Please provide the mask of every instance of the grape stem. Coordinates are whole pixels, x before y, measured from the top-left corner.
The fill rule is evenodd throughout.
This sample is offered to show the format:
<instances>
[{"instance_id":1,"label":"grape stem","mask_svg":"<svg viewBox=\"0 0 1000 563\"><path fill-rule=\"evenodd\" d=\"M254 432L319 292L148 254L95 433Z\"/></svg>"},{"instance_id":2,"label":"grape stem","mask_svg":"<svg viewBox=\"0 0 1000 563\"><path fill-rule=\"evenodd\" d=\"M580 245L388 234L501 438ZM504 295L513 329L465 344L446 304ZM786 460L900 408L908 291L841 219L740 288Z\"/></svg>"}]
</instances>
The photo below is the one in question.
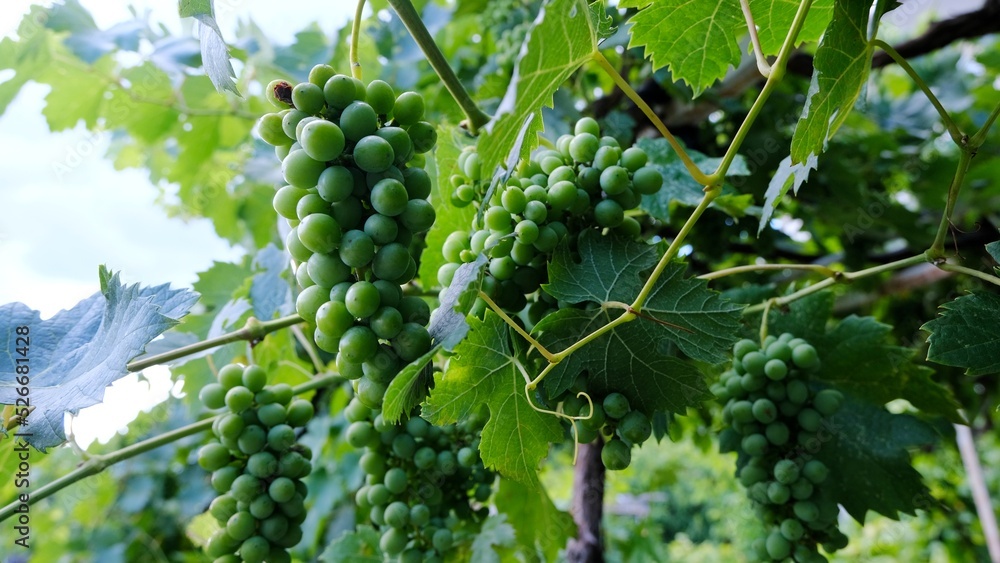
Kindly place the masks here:
<instances>
[{"instance_id":1,"label":"grape stem","mask_svg":"<svg viewBox=\"0 0 1000 563\"><path fill-rule=\"evenodd\" d=\"M181 347L171 351L155 355L145 356L140 359L130 362L126 367L130 372L137 372L152 366L169 362L219 346L242 340L251 341L260 340L269 333L301 323L303 319L298 315L291 315L286 317L264 322L251 317L241 329L193 344Z\"/></svg>"},{"instance_id":2,"label":"grape stem","mask_svg":"<svg viewBox=\"0 0 1000 563\"><path fill-rule=\"evenodd\" d=\"M543 357L551 363L558 362L553 354L548 351L544 346L529 334L519 325L505 312L484 292L481 289L478 296L483 299L492 310L529 343L532 347L536 348Z\"/></svg>"},{"instance_id":3,"label":"grape stem","mask_svg":"<svg viewBox=\"0 0 1000 563\"><path fill-rule=\"evenodd\" d=\"M770 75L771 67L764 54L761 46L756 26L748 0L740 0L741 8L746 21L758 69L762 75L766 78Z\"/></svg>"},{"instance_id":4,"label":"grape stem","mask_svg":"<svg viewBox=\"0 0 1000 563\"><path fill-rule=\"evenodd\" d=\"M352 23L352 30L349 53L349 58L352 76L356 79L362 80L362 70L358 52L359 41L364 8L367 0L358 0L355 13L354 19Z\"/></svg>"},{"instance_id":5,"label":"grape stem","mask_svg":"<svg viewBox=\"0 0 1000 563\"><path fill-rule=\"evenodd\" d=\"M892 58L897 64L901 68L909 75L911 79L920 89L925 95L940 115L953 141L960 146L964 144L963 138L965 137L947 111L940 102L923 79L916 72L906 59L899 54L890 44L878 39L874 39L871 43L872 46L880 49Z\"/></svg>"},{"instance_id":6,"label":"grape stem","mask_svg":"<svg viewBox=\"0 0 1000 563\"><path fill-rule=\"evenodd\" d=\"M115 464L200 432L210 429L215 419L223 415L216 415L131 445L109 453L91 456L76 469L38 488L31 493L27 504L32 505L77 482L102 472L107 468ZM331 374L323 377L319 377L293 388L293 394L298 395L331 385L342 383L345 379L338 374ZM14 514L22 503L15 501L0 509L0 523Z\"/></svg>"},{"instance_id":7,"label":"grape stem","mask_svg":"<svg viewBox=\"0 0 1000 563\"><path fill-rule=\"evenodd\" d=\"M417 12L410 0L389 0L389 3L424 54L433 69L466 116L469 130L474 134L481 128L490 121L490 117L480 109L461 83L453 71Z\"/></svg>"}]
</instances>

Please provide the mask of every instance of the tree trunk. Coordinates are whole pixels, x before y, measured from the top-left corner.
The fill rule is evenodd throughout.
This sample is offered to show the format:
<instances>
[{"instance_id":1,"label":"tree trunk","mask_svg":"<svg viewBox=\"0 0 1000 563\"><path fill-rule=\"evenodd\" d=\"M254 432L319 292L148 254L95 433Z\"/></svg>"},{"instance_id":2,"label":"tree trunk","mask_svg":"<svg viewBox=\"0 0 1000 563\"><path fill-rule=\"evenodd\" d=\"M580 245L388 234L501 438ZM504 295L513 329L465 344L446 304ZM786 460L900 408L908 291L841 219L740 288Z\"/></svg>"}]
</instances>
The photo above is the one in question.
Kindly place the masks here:
<instances>
[{"instance_id":1,"label":"tree trunk","mask_svg":"<svg viewBox=\"0 0 1000 563\"><path fill-rule=\"evenodd\" d=\"M570 540L566 551L567 560L571 563L604 563L601 527L605 481L605 468L601 456L604 442L599 438L592 443L580 445L579 456L574 472L574 494L572 504L572 513L578 528L577 537Z\"/></svg>"}]
</instances>

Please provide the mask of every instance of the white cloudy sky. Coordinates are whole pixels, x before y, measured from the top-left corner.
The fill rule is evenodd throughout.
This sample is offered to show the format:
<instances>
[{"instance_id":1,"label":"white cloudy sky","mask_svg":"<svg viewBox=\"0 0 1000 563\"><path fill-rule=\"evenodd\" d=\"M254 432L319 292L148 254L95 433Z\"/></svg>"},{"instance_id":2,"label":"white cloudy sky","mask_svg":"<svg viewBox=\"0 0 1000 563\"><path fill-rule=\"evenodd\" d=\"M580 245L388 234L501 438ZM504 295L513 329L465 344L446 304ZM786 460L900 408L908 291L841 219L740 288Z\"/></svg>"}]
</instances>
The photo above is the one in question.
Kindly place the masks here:
<instances>
[{"instance_id":1,"label":"white cloudy sky","mask_svg":"<svg viewBox=\"0 0 1000 563\"><path fill-rule=\"evenodd\" d=\"M103 156L107 146L107 135L89 133L82 127L58 133L49 132L41 112L48 87L29 83L0 118L0 245L0 304L18 300L41 312L43 318L70 307L98 290L97 268L100 263L122 272L123 282L154 285L168 282L178 286L188 286L215 260L233 260L243 253L216 236L208 220L185 222L169 218L153 203L157 193L142 170L116 171ZM300 2L291 10L287 4L264 0L216 0L216 13L224 34L231 38L238 18L250 17L276 42L291 42L294 33L314 20L332 33L353 14L347 2ZM139 397L144 397L146 405L166 397L171 387L168 373L154 369L146 372L151 384L130 375L109 389L106 404L86 409L74 426L80 443L86 444L96 437L106 439L136 415ZM132 2L81 0L102 28L129 19L129 3L180 34L184 29L177 15L177 0L144 0ZM0 1L0 33L11 36L32 2L20 0ZM10 77L9 73L0 72L0 83Z\"/></svg>"}]
</instances>

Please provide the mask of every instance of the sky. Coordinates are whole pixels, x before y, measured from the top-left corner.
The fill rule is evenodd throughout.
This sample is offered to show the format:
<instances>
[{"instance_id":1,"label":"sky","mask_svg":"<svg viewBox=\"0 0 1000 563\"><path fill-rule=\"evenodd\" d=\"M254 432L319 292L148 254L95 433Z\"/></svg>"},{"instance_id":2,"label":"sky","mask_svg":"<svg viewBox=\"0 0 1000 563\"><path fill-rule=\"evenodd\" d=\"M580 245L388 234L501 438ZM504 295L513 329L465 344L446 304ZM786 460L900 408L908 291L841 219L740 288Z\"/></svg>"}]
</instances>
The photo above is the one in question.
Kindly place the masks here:
<instances>
[{"instance_id":1,"label":"sky","mask_svg":"<svg viewBox=\"0 0 1000 563\"><path fill-rule=\"evenodd\" d=\"M0 261L0 304L19 301L40 312L44 320L62 309L67 309L98 291L98 267L101 263L122 274L122 282L149 285L169 283L176 287L188 287L215 261L233 261L244 253L216 235L209 220L182 221L170 218L154 202L158 193L143 170L116 171L105 157L110 134L89 132L81 125L74 130L50 133L41 112L48 87L29 83L0 118ZM315 21L332 32L354 14L347 2L300 2L291 11L284 3L261 0L215 0L216 15L225 38L233 37L238 18L251 17L274 42L291 42L295 32ZM167 397L173 387L167 368L150 368L141 379L132 373L108 389L105 403L84 410L72 424L78 443L84 446L96 438L105 441L136 416L140 408L148 408ZM177 0L147 0L132 2L81 0L102 29L130 18L129 3L142 13L149 9L153 23L161 22L177 34L191 29L177 17ZM0 1L0 34L11 36L32 2L21 0ZM10 78L0 70L0 82Z\"/></svg>"}]
</instances>

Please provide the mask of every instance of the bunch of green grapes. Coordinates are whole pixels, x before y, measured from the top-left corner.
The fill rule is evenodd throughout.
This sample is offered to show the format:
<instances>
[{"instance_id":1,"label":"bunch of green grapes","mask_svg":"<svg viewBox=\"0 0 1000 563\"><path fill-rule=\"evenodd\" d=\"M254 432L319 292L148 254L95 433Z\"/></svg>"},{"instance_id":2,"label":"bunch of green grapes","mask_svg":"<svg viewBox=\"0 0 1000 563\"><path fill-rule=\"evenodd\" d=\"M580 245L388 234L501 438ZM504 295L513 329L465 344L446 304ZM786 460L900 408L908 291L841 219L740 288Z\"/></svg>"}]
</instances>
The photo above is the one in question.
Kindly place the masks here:
<instances>
[{"instance_id":1,"label":"bunch of green grapes","mask_svg":"<svg viewBox=\"0 0 1000 563\"><path fill-rule=\"evenodd\" d=\"M366 403L378 405L388 383L401 366L423 355L431 346L426 327L430 309L419 297L403 297L399 287L411 281L417 270L413 237L428 230L435 220L435 211L427 200L432 182L422 167L423 155L436 144L436 129L424 119L424 99L416 92L395 93L390 85L377 79L367 84L336 72L327 65L316 65L309 74L309 80L294 86L277 80L267 87L267 98L282 111L263 115L257 128L262 139L275 146L287 184L275 193L273 207L292 227L285 246L297 264L295 275L302 290L296 301L296 310L314 329L313 337L319 349L338 354L338 364L346 377L363 378Z\"/></svg>"},{"instance_id":2,"label":"bunch of green grapes","mask_svg":"<svg viewBox=\"0 0 1000 563\"><path fill-rule=\"evenodd\" d=\"M727 427L720 435L720 450L740 452L738 477L770 532L755 543L756 556L763 561L783 561L790 557L803 563L827 561L817 550L819 544L829 553L846 546L847 538L837 527L838 505L822 487L829 474L828 466L813 457L821 444L816 434L821 431L825 418L834 414L840 407L844 396L835 389L814 390L809 384L809 373L818 369L820 362L815 348L804 340L785 333L779 337L767 336L763 347L750 340L740 340L734 347L733 367L723 374L711 390L722 400L727 400L722 414Z\"/></svg>"},{"instance_id":3,"label":"bunch of green grapes","mask_svg":"<svg viewBox=\"0 0 1000 563\"><path fill-rule=\"evenodd\" d=\"M502 0L489 2L483 15L484 21L484 28L492 33L496 50L493 61L495 68L489 69L496 73L508 77L510 76L519 53L537 12L537 7L532 7L531 3L524 0Z\"/></svg>"},{"instance_id":4,"label":"bunch of green grapes","mask_svg":"<svg viewBox=\"0 0 1000 563\"><path fill-rule=\"evenodd\" d=\"M483 420L438 427L415 415L397 425L386 423L380 413L368 408L355 397L345 409L345 416L350 423L346 430L346 440L356 448L365 450L359 463L366 476L365 483L356 493L356 504L360 514L381 532L380 548L383 552L404 562L439 562L446 559L451 548L469 539L469 526L485 519L489 513L485 504L492 494L496 474L485 468L478 452L479 436Z\"/></svg>"},{"instance_id":5,"label":"bunch of green grapes","mask_svg":"<svg viewBox=\"0 0 1000 563\"><path fill-rule=\"evenodd\" d=\"M306 519L305 498L308 490L303 480L311 471L311 450L297 443L296 429L305 426L315 413L310 401L294 398L292 388L284 383L266 386L267 374L261 367L230 364L219 370L218 381L204 386L198 395L206 408L229 410L212 423L214 439L198 451L198 464L211 474L211 485L219 495L210 505L209 512L222 526L206 543L204 552L218 563L258 562L278 563L291 561L287 549L294 547L302 538L301 524Z\"/></svg>"},{"instance_id":6,"label":"bunch of green grapes","mask_svg":"<svg viewBox=\"0 0 1000 563\"><path fill-rule=\"evenodd\" d=\"M534 296L533 317L540 318L554 307L555 301L537 290L546 280L548 262L557 246L564 240L573 241L582 230L595 228L612 230L637 239L642 234L639 222L625 213L639 206L642 196L656 194L664 181L658 168L648 165L646 152L636 146L622 150L615 138L600 135L600 129L595 119L584 117L575 124L574 133L561 136L553 148L539 151L522 163L508 181L493 192L489 200L480 202L479 157L475 152L463 152L458 163L466 176L454 176L452 202L456 205L478 204L480 208L469 232L458 231L449 235L441 250L447 262L438 270L438 282L446 288L460 264L475 260L477 255L485 252L490 259L488 276L482 290L495 299L498 306L516 313L528 305L528 296Z\"/></svg>"},{"instance_id":7,"label":"bunch of green grapes","mask_svg":"<svg viewBox=\"0 0 1000 563\"><path fill-rule=\"evenodd\" d=\"M575 428L572 435L578 443L589 443L600 436L604 443L602 450L602 460L607 470L623 470L631 464L631 447L640 445L652 436L652 426L650 418L643 412L633 409L628 398L621 393L615 392L608 393L603 398L591 396L587 388L586 378L580 377L572 388L555 401L566 415L581 418L574 421ZM592 398L592 404L580 396L580 391L587 392Z\"/></svg>"}]
</instances>

